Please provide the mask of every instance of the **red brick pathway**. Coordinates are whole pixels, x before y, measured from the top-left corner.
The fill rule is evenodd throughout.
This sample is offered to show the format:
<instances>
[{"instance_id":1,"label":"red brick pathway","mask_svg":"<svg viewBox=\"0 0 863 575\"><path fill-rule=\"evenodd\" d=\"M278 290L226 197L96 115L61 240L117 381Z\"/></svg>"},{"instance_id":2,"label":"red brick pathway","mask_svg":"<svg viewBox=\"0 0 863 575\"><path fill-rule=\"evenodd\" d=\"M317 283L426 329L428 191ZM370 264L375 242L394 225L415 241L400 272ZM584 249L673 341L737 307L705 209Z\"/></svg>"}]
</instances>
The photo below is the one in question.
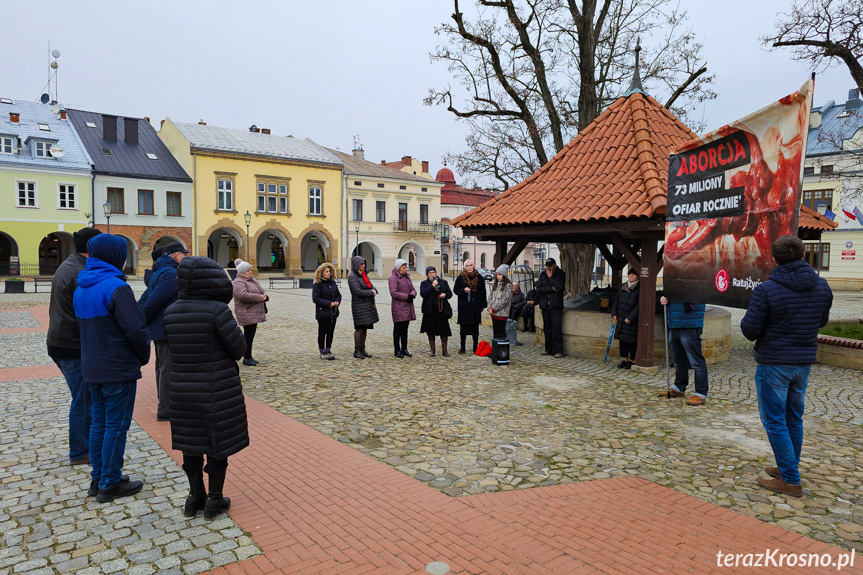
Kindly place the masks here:
<instances>
[{"instance_id":1,"label":"red brick pathway","mask_svg":"<svg viewBox=\"0 0 863 575\"><path fill-rule=\"evenodd\" d=\"M248 397L251 446L231 459L225 492L232 498L231 516L264 551L263 555L212 571L217 574L299 573L318 574L426 573L425 565L435 561L447 563L453 573L489 574L686 573L836 573L830 569L717 567L717 553L759 553L778 548L782 553L841 554L839 549L635 477L612 479L457 498L445 495ZM156 394L152 366L147 366L139 386L134 419L178 461L180 454L170 449L170 425L155 421Z\"/></svg>"}]
</instances>

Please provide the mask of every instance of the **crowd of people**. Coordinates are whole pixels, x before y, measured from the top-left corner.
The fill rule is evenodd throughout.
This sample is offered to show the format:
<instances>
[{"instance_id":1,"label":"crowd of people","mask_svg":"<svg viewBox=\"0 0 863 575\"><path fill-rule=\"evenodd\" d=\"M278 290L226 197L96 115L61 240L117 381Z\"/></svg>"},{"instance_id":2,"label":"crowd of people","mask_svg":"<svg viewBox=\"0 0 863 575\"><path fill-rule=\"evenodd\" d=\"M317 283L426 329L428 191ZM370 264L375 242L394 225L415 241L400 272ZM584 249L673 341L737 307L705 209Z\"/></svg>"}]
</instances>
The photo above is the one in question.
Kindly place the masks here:
<instances>
[{"instance_id":1,"label":"crowd of people","mask_svg":"<svg viewBox=\"0 0 863 575\"><path fill-rule=\"evenodd\" d=\"M222 495L229 458L249 445L248 424L238 361L253 368L257 363L251 352L257 325L266 321L268 295L254 277L250 263L236 259L237 277L232 281L216 261L192 255L177 241L163 247L145 277L146 288L138 302L125 278L126 240L86 227L73 235L75 251L58 269L54 277L49 310L48 353L64 375L72 398L69 414L69 464L92 466L87 494L103 503L140 492L144 483L123 473L124 453L142 367L150 361L150 342L154 342L158 421L170 421L173 448L181 452L190 488L183 514L191 518L201 510L209 520L230 508L230 499ZM773 479L759 479L758 484L772 491L798 497L802 494L798 467L803 435L802 417L809 374L815 356L817 331L827 323L833 296L828 286L804 260L801 240L785 235L773 244L774 269L769 280L756 287L741 327L744 336L756 342L756 383L760 416L778 464L765 470ZM494 338L508 340L507 331L521 315L524 331L535 331L533 316L539 306L546 338L542 354L563 357L562 323L565 275L551 257L527 295L509 280L507 265L498 266L490 291L469 258L452 286L430 265L420 286L422 322L420 332L427 334L430 356L437 354L436 337L441 339L441 356L449 357L450 320L454 315L450 300L456 296L461 353L476 352L483 309L492 317ZM705 306L663 299L660 303L669 306L668 324L676 374L674 386L659 395L669 399L685 396L690 368L695 371L695 393L685 403L705 406L709 380L701 345ZM366 347L367 333L380 320L375 299L378 292L366 272L366 260L356 255L348 279L354 328L354 358L372 358ZM316 271L312 295L318 327L318 347L321 359L333 361L332 342L342 300L333 264L323 263ZM409 324L416 319L414 300L418 297L404 260L397 260L388 281L393 325L393 346L395 358L413 357L408 348ZM637 345L639 288L637 275L632 269L612 308L623 367L631 367ZM227 306L234 299L234 312Z\"/></svg>"}]
</instances>

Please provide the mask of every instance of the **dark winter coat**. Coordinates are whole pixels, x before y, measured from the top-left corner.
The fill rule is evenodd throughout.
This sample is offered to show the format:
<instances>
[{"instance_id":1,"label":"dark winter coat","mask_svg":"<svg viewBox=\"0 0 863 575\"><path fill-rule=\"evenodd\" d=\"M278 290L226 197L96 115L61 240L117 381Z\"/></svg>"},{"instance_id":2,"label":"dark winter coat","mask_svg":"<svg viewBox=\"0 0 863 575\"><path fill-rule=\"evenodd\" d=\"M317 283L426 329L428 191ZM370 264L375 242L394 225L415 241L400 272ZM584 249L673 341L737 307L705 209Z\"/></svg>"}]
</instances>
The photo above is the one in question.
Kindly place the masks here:
<instances>
[{"instance_id":1,"label":"dark winter coat","mask_svg":"<svg viewBox=\"0 0 863 575\"><path fill-rule=\"evenodd\" d=\"M332 307L333 302L341 302L342 298L336 282L332 279L326 280L320 277L320 268L316 273L316 281L313 285L312 290L312 300L315 305L315 316L316 320L333 320L339 316L339 306Z\"/></svg>"},{"instance_id":2,"label":"dark winter coat","mask_svg":"<svg viewBox=\"0 0 863 575\"><path fill-rule=\"evenodd\" d=\"M544 271L540 271L537 283L536 291L538 295L538 304L540 308L544 310L549 309L562 310L564 307L563 302L563 298L565 287L565 273L560 268L557 267L550 278Z\"/></svg>"},{"instance_id":3,"label":"dark winter coat","mask_svg":"<svg viewBox=\"0 0 863 575\"><path fill-rule=\"evenodd\" d=\"M444 299L449 306L449 300L453 297L453 293L449 286L447 281L441 277L437 277L438 283L437 290L435 287L432 280L427 279L421 282L420 287L420 295L423 299L421 307L422 314L431 314L438 309L439 294L443 293L447 296Z\"/></svg>"},{"instance_id":4,"label":"dark winter coat","mask_svg":"<svg viewBox=\"0 0 863 575\"><path fill-rule=\"evenodd\" d=\"M257 280L240 274L239 273L233 281L234 309L238 325L243 326L254 324L264 323L266 320L265 302L260 298L267 293Z\"/></svg>"},{"instance_id":5,"label":"dark winter coat","mask_svg":"<svg viewBox=\"0 0 863 575\"><path fill-rule=\"evenodd\" d=\"M389 292L391 296L391 310L393 321L396 322L411 321L416 319L416 315L414 303L417 293L410 278L407 274L400 274L397 268L393 268L388 283Z\"/></svg>"},{"instance_id":6,"label":"dark winter coat","mask_svg":"<svg viewBox=\"0 0 863 575\"><path fill-rule=\"evenodd\" d=\"M675 302L667 303L668 329L703 328L704 322L704 316L706 308L705 304L695 304Z\"/></svg>"},{"instance_id":7,"label":"dark winter coat","mask_svg":"<svg viewBox=\"0 0 863 575\"><path fill-rule=\"evenodd\" d=\"M127 254L127 245L123 238L107 234L101 234L92 238L88 244L89 256L86 261L86 268L79 273L73 299L73 306L80 330L83 379L85 384L109 384L133 382L141 378L140 367L150 360L150 342L144 317L121 270Z\"/></svg>"},{"instance_id":8,"label":"dark winter coat","mask_svg":"<svg viewBox=\"0 0 863 575\"><path fill-rule=\"evenodd\" d=\"M617 316L617 323L614 338L626 343L637 344L638 328L640 281L634 288L630 288L626 282L617 295L612 308L611 313L613 317ZM629 319L630 323L626 324L625 319Z\"/></svg>"},{"instance_id":9,"label":"dark winter coat","mask_svg":"<svg viewBox=\"0 0 863 575\"><path fill-rule=\"evenodd\" d=\"M152 274L147 283L147 287L138 302L145 317L150 338L155 341L164 340L163 317L168 306L177 300L177 272L178 262L166 254L162 254L156 261L152 269Z\"/></svg>"},{"instance_id":10,"label":"dark winter coat","mask_svg":"<svg viewBox=\"0 0 863 575\"><path fill-rule=\"evenodd\" d=\"M433 284L432 280L427 279L420 283L420 295L423 299L421 308L423 313L420 332L433 336L450 337L452 334L448 315L453 312L449 300L453 297L453 293L445 279L437 276L438 284L437 289ZM440 294L444 294L445 298L440 298Z\"/></svg>"},{"instance_id":11,"label":"dark winter coat","mask_svg":"<svg viewBox=\"0 0 863 575\"><path fill-rule=\"evenodd\" d=\"M517 292L513 291L509 316L510 319L516 319L521 317L526 301L524 292L520 290Z\"/></svg>"},{"instance_id":12,"label":"dark winter coat","mask_svg":"<svg viewBox=\"0 0 863 575\"><path fill-rule=\"evenodd\" d=\"M81 344L78 323L73 306L73 295L77 285L77 275L86 268L86 258L81 254L76 252L69 256L58 268L53 276L49 307L49 325L47 335L47 344L49 356L61 359L73 359L80 358L80 352Z\"/></svg>"},{"instance_id":13,"label":"dark winter coat","mask_svg":"<svg viewBox=\"0 0 863 575\"><path fill-rule=\"evenodd\" d=\"M826 280L818 276L806 262L799 260L773 268L768 280L755 287L746 313L741 322L741 331L746 338L755 341L755 357L757 362L763 364L794 365L809 365L816 362L818 330L827 324L833 296Z\"/></svg>"},{"instance_id":14,"label":"dark winter coat","mask_svg":"<svg viewBox=\"0 0 863 575\"><path fill-rule=\"evenodd\" d=\"M173 361L170 385L170 397L172 448L188 454L209 455L221 458L234 454L249 445L247 418L237 360L243 356L246 347L243 333L235 321L227 304L232 300L232 282L218 263L207 258L189 256L182 260L178 269L179 298L165 313L164 326Z\"/></svg>"},{"instance_id":15,"label":"dark winter coat","mask_svg":"<svg viewBox=\"0 0 863 575\"><path fill-rule=\"evenodd\" d=\"M483 310L487 308L487 299L485 282L482 276L478 276L477 281L476 290L469 294L464 291L467 285L461 273L456 279L453 288L454 293L458 299L458 316L457 323L461 325L477 325L481 323Z\"/></svg>"},{"instance_id":16,"label":"dark winter coat","mask_svg":"<svg viewBox=\"0 0 863 575\"><path fill-rule=\"evenodd\" d=\"M352 297L351 304L352 313L355 329L369 328L379 321L375 300L374 286L367 287L359 270L360 265L365 264L365 259L360 256L354 256L351 261L351 272L348 278L348 285Z\"/></svg>"}]
</instances>

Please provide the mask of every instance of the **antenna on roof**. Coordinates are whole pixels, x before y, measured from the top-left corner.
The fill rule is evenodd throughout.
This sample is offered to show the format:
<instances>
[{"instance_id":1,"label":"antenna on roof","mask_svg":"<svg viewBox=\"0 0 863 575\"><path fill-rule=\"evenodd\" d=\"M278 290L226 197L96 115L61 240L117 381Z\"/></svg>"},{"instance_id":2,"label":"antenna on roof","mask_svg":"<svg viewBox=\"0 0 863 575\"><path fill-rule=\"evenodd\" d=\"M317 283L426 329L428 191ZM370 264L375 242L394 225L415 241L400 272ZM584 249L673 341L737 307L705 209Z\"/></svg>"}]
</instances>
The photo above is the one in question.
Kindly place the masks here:
<instances>
[{"instance_id":1,"label":"antenna on roof","mask_svg":"<svg viewBox=\"0 0 863 575\"><path fill-rule=\"evenodd\" d=\"M359 135L354 135L353 138L353 149L356 150L361 150L363 149L360 137Z\"/></svg>"}]
</instances>

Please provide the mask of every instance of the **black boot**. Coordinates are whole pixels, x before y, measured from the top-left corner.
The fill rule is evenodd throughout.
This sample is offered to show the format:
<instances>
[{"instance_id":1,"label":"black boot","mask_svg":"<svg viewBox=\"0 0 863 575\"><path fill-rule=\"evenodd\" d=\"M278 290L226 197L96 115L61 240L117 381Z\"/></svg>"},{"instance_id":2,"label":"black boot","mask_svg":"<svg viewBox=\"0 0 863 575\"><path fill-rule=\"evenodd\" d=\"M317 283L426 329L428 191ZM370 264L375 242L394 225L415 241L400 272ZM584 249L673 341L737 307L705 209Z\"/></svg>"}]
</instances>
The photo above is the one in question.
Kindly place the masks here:
<instances>
[{"instance_id":1,"label":"black boot","mask_svg":"<svg viewBox=\"0 0 863 575\"><path fill-rule=\"evenodd\" d=\"M364 345L361 349L361 353L364 357L365 358L369 358L373 357L373 355L367 352L365 348L365 346Z\"/></svg>"},{"instance_id":2,"label":"black boot","mask_svg":"<svg viewBox=\"0 0 863 575\"><path fill-rule=\"evenodd\" d=\"M460 334L460 348L458 352L458 354L465 354L466 352L465 345L466 347L466 334Z\"/></svg>"},{"instance_id":3,"label":"black boot","mask_svg":"<svg viewBox=\"0 0 863 575\"><path fill-rule=\"evenodd\" d=\"M207 497L203 476L203 457L195 456L187 456L185 454L182 467L186 474L190 485L190 491L185 503L183 515L188 518L195 517L198 511L204 510Z\"/></svg>"},{"instance_id":4,"label":"black boot","mask_svg":"<svg viewBox=\"0 0 863 575\"><path fill-rule=\"evenodd\" d=\"M365 356L360 349L355 349L355 351L353 355L354 358L363 359L365 359Z\"/></svg>"},{"instance_id":5,"label":"black boot","mask_svg":"<svg viewBox=\"0 0 863 575\"><path fill-rule=\"evenodd\" d=\"M209 520L215 518L218 514L228 510L231 504L230 499L223 496L222 492L228 464L227 459L221 460L212 459L208 456L207 465L205 469L209 476L209 491L204 508L204 517Z\"/></svg>"}]
</instances>

